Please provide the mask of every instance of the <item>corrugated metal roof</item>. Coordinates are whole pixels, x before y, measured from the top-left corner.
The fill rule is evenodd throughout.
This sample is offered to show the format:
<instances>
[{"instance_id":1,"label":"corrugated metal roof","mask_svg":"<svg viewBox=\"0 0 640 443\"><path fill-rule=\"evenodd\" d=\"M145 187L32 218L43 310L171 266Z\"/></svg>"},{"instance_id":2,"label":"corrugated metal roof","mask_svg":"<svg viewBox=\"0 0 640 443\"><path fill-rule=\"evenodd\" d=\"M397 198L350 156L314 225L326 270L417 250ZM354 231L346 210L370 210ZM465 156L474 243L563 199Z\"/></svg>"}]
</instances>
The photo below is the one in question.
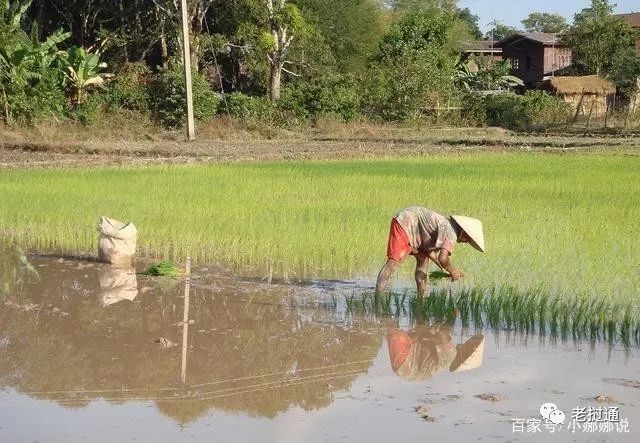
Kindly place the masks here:
<instances>
[{"instance_id":1,"label":"corrugated metal roof","mask_svg":"<svg viewBox=\"0 0 640 443\"><path fill-rule=\"evenodd\" d=\"M508 43L515 40L520 39L524 39L534 41L540 43L544 45L565 45L560 39L558 34L544 33L540 33L536 32L530 33L523 32L521 33L517 33L503 39L497 43L497 46L502 47Z\"/></svg>"},{"instance_id":2,"label":"corrugated metal roof","mask_svg":"<svg viewBox=\"0 0 640 443\"><path fill-rule=\"evenodd\" d=\"M498 53L502 52L502 48L496 47L497 42L487 41L468 41L464 42L460 42L460 46L461 50L470 52L479 51L489 52L493 49L494 52Z\"/></svg>"}]
</instances>

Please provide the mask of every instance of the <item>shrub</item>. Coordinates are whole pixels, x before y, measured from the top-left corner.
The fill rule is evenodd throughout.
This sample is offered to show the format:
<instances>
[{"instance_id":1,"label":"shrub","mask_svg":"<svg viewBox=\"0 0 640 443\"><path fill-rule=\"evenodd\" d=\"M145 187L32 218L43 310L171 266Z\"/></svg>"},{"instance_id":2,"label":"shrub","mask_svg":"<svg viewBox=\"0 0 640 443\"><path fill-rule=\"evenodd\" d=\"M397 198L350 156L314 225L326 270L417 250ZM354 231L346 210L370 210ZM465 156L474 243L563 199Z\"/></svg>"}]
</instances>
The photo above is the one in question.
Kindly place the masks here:
<instances>
[{"instance_id":1,"label":"shrub","mask_svg":"<svg viewBox=\"0 0 640 443\"><path fill-rule=\"evenodd\" d=\"M565 123L569 113L569 105L543 91L529 91L524 96L513 94L493 94L485 97L485 105L487 121L490 125L504 127L509 129L522 130L551 126Z\"/></svg>"},{"instance_id":2,"label":"shrub","mask_svg":"<svg viewBox=\"0 0 640 443\"><path fill-rule=\"evenodd\" d=\"M553 126L565 124L570 114L570 105L557 97L543 91L529 91L524 95L525 105L532 117L532 126Z\"/></svg>"},{"instance_id":3,"label":"shrub","mask_svg":"<svg viewBox=\"0 0 640 443\"><path fill-rule=\"evenodd\" d=\"M486 109L484 96L478 93L471 92L462 96L461 102L462 106L461 115L462 123L468 125L481 126L485 124L487 120L487 109Z\"/></svg>"},{"instance_id":4,"label":"shrub","mask_svg":"<svg viewBox=\"0 0 640 443\"><path fill-rule=\"evenodd\" d=\"M9 112L10 116L16 123L24 125L30 125L39 120L52 117L64 117L66 108L66 100L65 93L61 85L61 80L57 72L53 71L44 75L37 80L32 80L23 85L16 84L10 85L4 91L6 94L6 105ZM4 103L2 103L2 114L5 114ZM1 97L3 102L5 97Z\"/></svg>"},{"instance_id":5,"label":"shrub","mask_svg":"<svg viewBox=\"0 0 640 443\"><path fill-rule=\"evenodd\" d=\"M316 120L320 117L330 117L342 121L351 121L357 118L360 112L360 97L354 80L345 76L334 76L285 87L281 98L278 104L280 108L294 115L298 118L305 120L309 118Z\"/></svg>"},{"instance_id":6,"label":"shrub","mask_svg":"<svg viewBox=\"0 0 640 443\"><path fill-rule=\"evenodd\" d=\"M107 91L98 91L91 94L80 104L75 105L70 114L72 118L73 118L85 125L89 125L97 122L104 118L108 109L110 98Z\"/></svg>"},{"instance_id":7,"label":"shrub","mask_svg":"<svg viewBox=\"0 0 640 443\"><path fill-rule=\"evenodd\" d=\"M251 123L270 122L274 120L277 107L275 103L263 96L252 96L237 92L226 95L226 110L224 102L220 104L220 113L225 113L227 109L229 113L232 117Z\"/></svg>"},{"instance_id":8,"label":"shrub","mask_svg":"<svg viewBox=\"0 0 640 443\"><path fill-rule=\"evenodd\" d=\"M144 62L125 64L110 87L111 100L114 105L131 110L148 111L150 102L149 87L152 80L152 74L150 70Z\"/></svg>"},{"instance_id":9,"label":"shrub","mask_svg":"<svg viewBox=\"0 0 640 443\"><path fill-rule=\"evenodd\" d=\"M182 125L186 120L186 105L184 75L182 66L175 62L170 64L169 68L158 73L150 84L150 107L154 118L166 126L173 127ZM199 120L211 119L216 113L220 100L219 95L212 91L204 77L196 72L192 72L192 79L194 110L194 117Z\"/></svg>"}]
</instances>

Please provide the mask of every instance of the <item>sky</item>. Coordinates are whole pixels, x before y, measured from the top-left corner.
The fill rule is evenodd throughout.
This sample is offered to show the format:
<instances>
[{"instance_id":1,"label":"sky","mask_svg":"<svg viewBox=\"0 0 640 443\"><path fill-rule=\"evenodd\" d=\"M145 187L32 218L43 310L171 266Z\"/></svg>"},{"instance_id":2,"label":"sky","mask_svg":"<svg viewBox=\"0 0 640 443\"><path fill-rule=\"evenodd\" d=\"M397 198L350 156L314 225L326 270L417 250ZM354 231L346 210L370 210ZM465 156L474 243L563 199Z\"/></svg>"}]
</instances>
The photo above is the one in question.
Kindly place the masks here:
<instances>
[{"instance_id":1,"label":"sky","mask_svg":"<svg viewBox=\"0 0 640 443\"><path fill-rule=\"evenodd\" d=\"M481 30L486 33L489 29L488 23L494 20L502 21L503 24L522 29L521 20L525 19L531 12L542 12L557 13L564 16L570 24L573 20L573 15L591 4L590 0L536 0L532 1L502 0L459 0L458 5L462 8L468 7L474 14L480 17L479 23ZM615 13L640 12L640 0L614 0L610 3L616 3Z\"/></svg>"}]
</instances>

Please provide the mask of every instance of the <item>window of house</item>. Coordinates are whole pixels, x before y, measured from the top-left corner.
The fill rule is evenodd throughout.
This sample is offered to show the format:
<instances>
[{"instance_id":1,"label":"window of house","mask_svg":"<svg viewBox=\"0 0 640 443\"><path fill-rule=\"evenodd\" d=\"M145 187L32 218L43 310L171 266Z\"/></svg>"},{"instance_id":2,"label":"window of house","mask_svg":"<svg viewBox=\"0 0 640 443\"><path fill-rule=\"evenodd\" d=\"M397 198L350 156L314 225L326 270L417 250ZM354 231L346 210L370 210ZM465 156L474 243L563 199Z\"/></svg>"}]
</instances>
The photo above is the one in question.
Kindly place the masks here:
<instances>
[{"instance_id":1,"label":"window of house","mask_svg":"<svg viewBox=\"0 0 640 443\"><path fill-rule=\"evenodd\" d=\"M518 57L512 57L508 60L510 60L510 62L512 70L519 70L519 61Z\"/></svg>"}]
</instances>

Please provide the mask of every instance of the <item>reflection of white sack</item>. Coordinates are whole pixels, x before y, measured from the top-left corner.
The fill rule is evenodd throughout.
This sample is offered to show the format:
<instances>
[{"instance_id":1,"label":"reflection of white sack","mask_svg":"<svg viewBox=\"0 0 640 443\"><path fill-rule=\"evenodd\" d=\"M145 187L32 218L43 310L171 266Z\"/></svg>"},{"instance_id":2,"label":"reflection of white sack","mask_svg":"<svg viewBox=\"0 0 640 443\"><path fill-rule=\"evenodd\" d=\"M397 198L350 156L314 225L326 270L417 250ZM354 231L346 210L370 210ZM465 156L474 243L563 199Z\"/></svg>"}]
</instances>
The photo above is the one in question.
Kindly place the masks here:
<instances>
[{"instance_id":1,"label":"reflection of white sack","mask_svg":"<svg viewBox=\"0 0 640 443\"><path fill-rule=\"evenodd\" d=\"M138 294L137 279L134 269L125 269L114 267L109 267L102 270L99 277L100 287L100 293L99 295L103 308L123 300L133 301Z\"/></svg>"},{"instance_id":2,"label":"reflection of white sack","mask_svg":"<svg viewBox=\"0 0 640 443\"><path fill-rule=\"evenodd\" d=\"M125 223L102 216L98 228L100 233L99 250L99 259L103 262L115 264L130 264L136 248L137 231L133 223Z\"/></svg>"}]
</instances>

